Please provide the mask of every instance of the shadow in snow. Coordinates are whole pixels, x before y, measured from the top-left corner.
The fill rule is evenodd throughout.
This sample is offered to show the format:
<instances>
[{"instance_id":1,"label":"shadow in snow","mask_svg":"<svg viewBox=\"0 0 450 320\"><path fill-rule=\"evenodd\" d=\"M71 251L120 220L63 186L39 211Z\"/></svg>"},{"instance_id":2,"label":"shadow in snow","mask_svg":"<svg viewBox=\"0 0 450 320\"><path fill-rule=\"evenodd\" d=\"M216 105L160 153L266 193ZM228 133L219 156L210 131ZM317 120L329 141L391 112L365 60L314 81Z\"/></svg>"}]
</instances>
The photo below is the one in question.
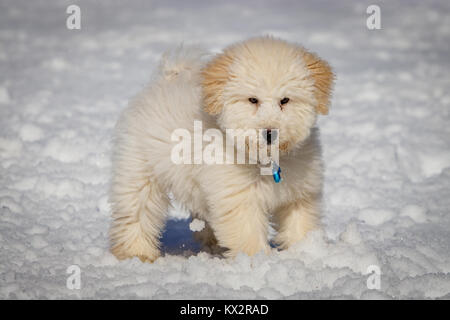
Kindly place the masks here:
<instances>
[{"instance_id":1,"label":"shadow in snow","mask_svg":"<svg viewBox=\"0 0 450 320\"><path fill-rule=\"evenodd\" d=\"M161 249L162 253L166 254L177 255L189 256L194 255L201 251L202 251L202 246L199 242L194 239L194 233L190 230L189 225L192 221L190 217L189 219L177 220L167 220L166 227L163 233L161 241Z\"/></svg>"}]
</instances>

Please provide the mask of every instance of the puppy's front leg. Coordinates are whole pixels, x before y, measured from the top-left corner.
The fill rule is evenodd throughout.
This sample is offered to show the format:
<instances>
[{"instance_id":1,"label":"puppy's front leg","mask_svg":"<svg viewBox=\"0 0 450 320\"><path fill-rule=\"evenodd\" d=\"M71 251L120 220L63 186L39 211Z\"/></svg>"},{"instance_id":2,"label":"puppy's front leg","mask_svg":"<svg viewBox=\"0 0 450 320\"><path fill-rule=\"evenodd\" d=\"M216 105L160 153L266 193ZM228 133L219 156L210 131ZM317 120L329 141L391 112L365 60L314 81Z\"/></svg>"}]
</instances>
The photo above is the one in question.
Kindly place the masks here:
<instances>
[{"instance_id":1,"label":"puppy's front leg","mask_svg":"<svg viewBox=\"0 0 450 320\"><path fill-rule=\"evenodd\" d=\"M210 222L220 246L229 249L225 254L228 257L233 257L239 252L243 252L249 255L253 255L261 251L268 253L270 250L267 239L268 227L268 217L259 204L252 188L244 188L237 191L235 186L232 190L221 192L221 197L213 200L211 211L213 214Z\"/></svg>"},{"instance_id":2,"label":"puppy's front leg","mask_svg":"<svg viewBox=\"0 0 450 320\"><path fill-rule=\"evenodd\" d=\"M319 220L319 216L320 196L316 194L309 194L304 196L300 199L294 202L282 207L275 213L274 218L277 228L278 233L275 239L275 243L279 245L281 249L285 249L289 247L293 244L303 239L309 231L314 229L317 227Z\"/></svg>"}]
</instances>

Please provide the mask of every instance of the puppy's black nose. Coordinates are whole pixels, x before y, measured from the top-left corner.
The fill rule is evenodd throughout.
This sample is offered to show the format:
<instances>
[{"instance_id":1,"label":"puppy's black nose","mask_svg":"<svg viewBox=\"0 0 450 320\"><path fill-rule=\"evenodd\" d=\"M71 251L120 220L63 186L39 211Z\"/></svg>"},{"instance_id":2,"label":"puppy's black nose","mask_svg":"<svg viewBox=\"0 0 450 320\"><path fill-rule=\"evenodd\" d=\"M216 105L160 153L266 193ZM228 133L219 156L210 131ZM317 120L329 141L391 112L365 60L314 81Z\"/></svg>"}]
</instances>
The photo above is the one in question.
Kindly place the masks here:
<instances>
[{"instance_id":1,"label":"puppy's black nose","mask_svg":"<svg viewBox=\"0 0 450 320\"><path fill-rule=\"evenodd\" d=\"M266 129L263 134L263 135L265 139L269 145L274 141L276 140L277 136L277 131L273 131L270 129Z\"/></svg>"}]
</instances>

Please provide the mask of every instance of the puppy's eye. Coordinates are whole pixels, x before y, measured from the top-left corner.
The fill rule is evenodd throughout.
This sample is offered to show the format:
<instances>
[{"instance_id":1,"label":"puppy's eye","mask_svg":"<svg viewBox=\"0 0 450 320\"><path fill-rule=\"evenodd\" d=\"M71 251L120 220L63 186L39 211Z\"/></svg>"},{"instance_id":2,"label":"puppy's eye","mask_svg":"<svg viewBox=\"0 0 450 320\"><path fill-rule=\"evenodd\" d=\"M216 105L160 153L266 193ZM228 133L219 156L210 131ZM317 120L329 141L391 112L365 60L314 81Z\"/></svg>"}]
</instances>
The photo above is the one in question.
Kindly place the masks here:
<instances>
[{"instance_id":1,"label":"puppy's eye","mask_svg":"<svg viewBox=\"0 0 450 320\"><path fill-rule=\"evenodd\" d=\"M258 103L258 99L253 97L248 99L252 104L257 104Z\"/></svg>"},{"instance_id":2,"label":"puppy's eye","mask_svg":"<svg viewBox=\"0 0 450 320\"><path fill-rule=\"evenodd\" d=\"M284 98L281 100L280 99L280 104L283 105L287 104L288 103L290 99L286 97Z\"/></svg>"}]
</instances>

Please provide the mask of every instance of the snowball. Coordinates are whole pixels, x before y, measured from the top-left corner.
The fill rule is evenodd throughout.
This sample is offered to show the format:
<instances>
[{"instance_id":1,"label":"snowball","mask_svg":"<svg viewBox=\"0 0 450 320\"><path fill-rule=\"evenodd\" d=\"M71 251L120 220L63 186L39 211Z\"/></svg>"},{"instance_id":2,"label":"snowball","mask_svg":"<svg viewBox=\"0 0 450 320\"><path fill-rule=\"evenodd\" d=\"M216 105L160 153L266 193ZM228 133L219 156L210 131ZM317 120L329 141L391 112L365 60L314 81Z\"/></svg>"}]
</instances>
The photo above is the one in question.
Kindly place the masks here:
<instances>
[{"instance_id":1,"label":"snowball","mask_svg":"<svg viewBox=\"0 0 450 320\"><path fill-rule=\"evenodd\" d=\"M202 220L198 220L200 219L195 218L189 225L190 230L194 232L198 232L204 229L205 226L205 222Z\"/></svg>"}]
</instances>

